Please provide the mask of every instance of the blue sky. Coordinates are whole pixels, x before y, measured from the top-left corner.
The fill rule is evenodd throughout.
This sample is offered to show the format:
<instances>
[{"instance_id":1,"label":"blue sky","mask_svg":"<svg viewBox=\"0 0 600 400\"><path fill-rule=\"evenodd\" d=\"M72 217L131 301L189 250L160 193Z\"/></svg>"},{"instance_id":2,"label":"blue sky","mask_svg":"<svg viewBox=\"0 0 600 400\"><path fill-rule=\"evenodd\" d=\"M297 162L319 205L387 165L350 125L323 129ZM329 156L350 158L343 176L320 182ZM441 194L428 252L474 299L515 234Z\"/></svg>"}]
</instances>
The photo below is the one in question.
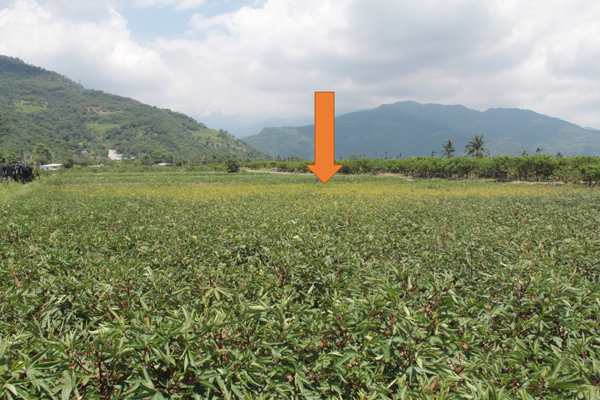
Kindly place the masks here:
<instances>
[{"instance_id":1,"label":"blue sky","mask_svg":"<svg viewBox=\"0 0 600 400\"><path fill-rule=\"evenodd\" d=\"M163 37L173 39L183 37L189 28L188 24L195 12L194 10L184 10L176 11L172 5L167 6L153 7L145 7L143 8L131 6L120 7L116 9L127 19L129 28L133 39L140 42L150 42L154 40L158 37Z\"/></svg>"},{"instance_id":2,"label":"blue sky","mask_svg":"<svg viewBox=\"0 0 600 400\"><path fill-rule=\"evenodd\" d=\"M0 0L0 52L58 72L91 88L134 98L149 104L188 114L214 128L225 128L235 133L236 126L250 125L264 119L312 115L314 91L336 91L336 110L339 114L409 99L423 103L460 104L479 110L498 107L529 109L585 126L600 127L600 23L600 2L593 0L400 0L263 0L259 1L163 0Z\"/></svg>"},{"instance_id":3,"label":"blue sky","mask_svg":"<svg viewBox=\"0 0 600 400\"><path fill-rule=\"evenodd\" d=\"M134 40L142 42L150 42L159 37L171 39L185 38L189 36L190 27L189 23L193 16L199 13L208 18L222 14L234 12L244 6L251 7L259 7L264 2L254 1L228 0L230 1L205 1L200 4L179 9L177 4L170 4L158 3L154 5L141 5L134 2L122 2L115 4L115 9L126 18Z\"/></svg>"}]
</instances>

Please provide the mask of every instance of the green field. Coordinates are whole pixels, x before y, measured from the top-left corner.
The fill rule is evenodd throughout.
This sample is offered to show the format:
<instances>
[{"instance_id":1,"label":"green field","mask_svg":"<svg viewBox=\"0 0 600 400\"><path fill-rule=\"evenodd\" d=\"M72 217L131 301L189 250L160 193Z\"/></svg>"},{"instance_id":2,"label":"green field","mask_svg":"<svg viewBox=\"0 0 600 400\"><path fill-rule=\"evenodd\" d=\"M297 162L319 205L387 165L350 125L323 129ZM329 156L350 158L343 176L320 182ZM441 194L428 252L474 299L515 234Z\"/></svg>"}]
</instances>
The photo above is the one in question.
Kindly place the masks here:
<instances>
[{"instance_id":1,"label":"green field","mask_svg":"<svg viewBox=\"0 0 600 400\"><path fill-rule=\"evenodd\" d=\"M405 180L394 176L337 175L326 186L309 174L272 175L267 173L163 173L64 174L24 186L0 186L0 392L6 398L316 398L499 399L597 399L600 395L600 233L600 190L579 186L503 184L486 181Z\"/></svg>"}]
</instances>

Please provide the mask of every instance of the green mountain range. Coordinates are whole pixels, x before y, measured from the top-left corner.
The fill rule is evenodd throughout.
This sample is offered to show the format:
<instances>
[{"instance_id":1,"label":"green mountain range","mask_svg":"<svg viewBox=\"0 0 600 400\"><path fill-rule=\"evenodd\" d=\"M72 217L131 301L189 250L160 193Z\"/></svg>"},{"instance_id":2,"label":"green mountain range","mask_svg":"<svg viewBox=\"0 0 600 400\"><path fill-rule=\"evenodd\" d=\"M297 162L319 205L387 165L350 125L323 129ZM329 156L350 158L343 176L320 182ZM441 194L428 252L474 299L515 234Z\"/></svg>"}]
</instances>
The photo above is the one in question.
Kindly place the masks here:
<instances>
[{"instance_id":1,"label":"green mountain range","mask_svg":"<svg viewBox=\"0 0 600 400\"><path fill-rule=\"evenodd\" d=\"M162 155L172 158L197 160L204 157L207 161L229 155L249 159L262 156L259 151L225 132L213 130L183 114L146 105L132 99L84 88L64 76L25 63L18 59L0 56L0 152L8 152L32 154L38 144L43 143L54 153L58 159L75 155L94 155L106 157L109 149L114 149L125 156Z\"/></svg>"},{"instance_id":2,"label":"green mountain range","mask_svg":"<svg viewBox=\"0 0 600 400\"><path fill-rule=\"evenodd\" d=\"M457 156L462 154L465 146L474 135L483 135L485 146L493 156L505 155L518 156L524 151L531 154L541 147L543 154L584 155L600 155L600 131L585 129L565 121L539 114L529 110L496 108L481 112L458 105L420 104L411 101L379 106L372 110L354 112L337 117L335 121L336 137L336 157L347 158L352 152L358 156L375 157L393 157L430 156L433 150L439 156L446 139L453 139ZM296 156L309 159L314 158L314 125L300 127L266 128L258 134L242 140L274 157L279 156L283 157Z\"/></svg>"}]
</instances>

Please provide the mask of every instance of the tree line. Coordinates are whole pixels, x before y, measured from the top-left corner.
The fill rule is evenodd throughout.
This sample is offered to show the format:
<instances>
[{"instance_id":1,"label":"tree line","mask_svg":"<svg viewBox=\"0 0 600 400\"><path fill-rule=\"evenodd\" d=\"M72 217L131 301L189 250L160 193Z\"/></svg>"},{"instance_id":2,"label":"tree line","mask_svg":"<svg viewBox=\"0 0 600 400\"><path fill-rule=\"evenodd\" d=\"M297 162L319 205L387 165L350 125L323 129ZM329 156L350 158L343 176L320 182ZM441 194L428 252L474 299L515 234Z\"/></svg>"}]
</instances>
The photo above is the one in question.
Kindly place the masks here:
<instances>
[{"instance_id":1,"label":"tree line","mask_svg":"<svg viewBox=\"0 0 600 400\"><path fill-rule=\"evenodd\" d=\"M520 157L510 157L506 156L469 158L465 157L440 158L432 157L420 157L405 159L373 159L363 158L355 160L345 160L337 162L344 165L338 173L345 174L365 174L394 173L416 178L471 179L494 179L500 181L523 180L531 180L540 181L552 179L568 182L582 182L592 187L600 182L600 157L586 156L562 157L552 157L548 155L535 155ZM255 161L242 164L245 168L254 169L264 168L287 172L310 172L305 164L311 161L298 162L272 161Z\"/></svg>"},{"instance_id":2,"label":"tree line","mask_svg":"<svg viewBox=\"0 0 600 400\"><path fill-rule=\"evenodd\" d=\"M452 139L447 139L442 148L442 158L436 158L433 150L430 157L414 157L402 160L400 153L396 159L387 159L387 153L385 159L359 158L352 152L347 160L339 160L338 164L344 165L338 172L342 174L362 174L395 173L417 178L472 179L494 179L499 181L522 180L547 180L551 178L563 181L584 183L590 186L600 183L600 158L591 156L577 156L564 158L560 152L554 158L548 155L542 155L542 150L537 148L534 156L530 156L524 151L521 157L510 157L506 156L490 157L490 151L484 146L483 135L475 135L465 147L465 157L452 157L456 151ZM248 168L268 168L288 172L310 172L306 166L311 161L281 161L264 161L248 162L243 165Z\"/></svg>"}]
</instances>

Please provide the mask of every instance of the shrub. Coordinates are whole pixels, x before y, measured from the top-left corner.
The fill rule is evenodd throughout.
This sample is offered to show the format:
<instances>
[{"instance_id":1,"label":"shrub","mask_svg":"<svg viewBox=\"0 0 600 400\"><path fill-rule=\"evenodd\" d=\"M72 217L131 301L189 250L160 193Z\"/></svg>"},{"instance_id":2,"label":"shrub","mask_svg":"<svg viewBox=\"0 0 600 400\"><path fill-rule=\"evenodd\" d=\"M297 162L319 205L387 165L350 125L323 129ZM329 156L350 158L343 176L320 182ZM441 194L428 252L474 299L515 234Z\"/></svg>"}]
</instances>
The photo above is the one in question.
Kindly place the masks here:
<instances>
[{"instance_id":1,"label":"shrub","mask_svg":"<svg viewBox=\"0 0 600 400\"><path fill-rule=\"evenodd\" d=\"M226 164L227 172L233 173L238 172L239 172L240 168L240 164L238 160L233 158L231 158L227 160L225 164Z\"/></svg>"}]
</instances>

